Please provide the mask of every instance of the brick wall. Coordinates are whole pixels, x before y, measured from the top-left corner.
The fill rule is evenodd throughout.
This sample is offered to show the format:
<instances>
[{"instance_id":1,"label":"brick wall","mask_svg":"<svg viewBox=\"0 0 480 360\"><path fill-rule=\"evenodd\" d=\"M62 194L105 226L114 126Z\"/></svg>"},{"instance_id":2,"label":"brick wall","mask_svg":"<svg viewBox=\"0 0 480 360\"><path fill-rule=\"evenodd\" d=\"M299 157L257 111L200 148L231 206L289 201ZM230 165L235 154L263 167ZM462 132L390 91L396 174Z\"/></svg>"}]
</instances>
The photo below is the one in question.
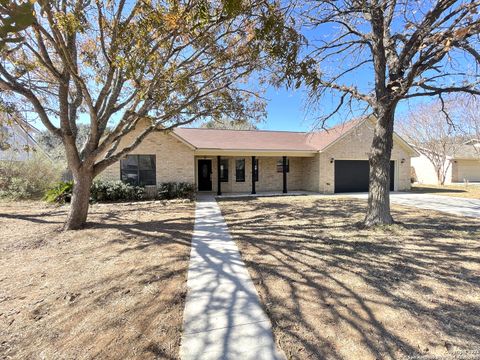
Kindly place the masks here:
<instances>
[{"instance_id":1,"label":"brick wall","mask_svg":"<svg viewBox=\"0 0 480 360\"><path fill-rule=\"evenodd\" d=\"M366 121L365 122L325 151L320 154L320 178L319 191L323 193L334 193L334 163L330 162L331 158L338 160L368 160L368 156L373 138L374 127L370 122ZM410 156L406 150L395 141L392 151L392 158L395 162L395 190L401 191L410 189ZM401 159L405 159L402 165Z\"/></svg>"},{"instance_id":2,"label":"brick wall","mask_svg":"<svg viewBox=\"0 0 480 360\"><path fill-rule=\"evenodd\" d=\"M184 182L195 183L195 176L194 155L193 150L173 136L169 134L156 132L148 135L136 149L129 154L156 155L156 179L157 185L163 182ZM120 180L120 163L119 161L106 168L99 176L99 178L111 180ZM120 149L130 143L136 134L133 134L123 139L118 149Z\"/></svg>"}]
</instances>

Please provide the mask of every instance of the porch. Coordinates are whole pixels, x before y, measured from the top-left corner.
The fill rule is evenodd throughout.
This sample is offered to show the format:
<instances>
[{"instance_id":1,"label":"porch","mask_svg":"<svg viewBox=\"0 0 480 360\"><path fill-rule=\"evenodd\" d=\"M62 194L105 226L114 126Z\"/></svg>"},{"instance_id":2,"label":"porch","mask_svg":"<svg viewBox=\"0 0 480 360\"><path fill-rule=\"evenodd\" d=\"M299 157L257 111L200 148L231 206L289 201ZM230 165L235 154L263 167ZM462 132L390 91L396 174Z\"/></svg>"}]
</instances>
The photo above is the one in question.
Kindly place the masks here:
<instances>
[{"instance_id":1,"label":"porch","mask_svg":"<svg viewBox=\"0 0 480 360\"><path fill-rule=\"evenodd\" d=\"M196 189L200 192L212 192L218 196L227 194L233 196L249 194L282 194L315 191L319 180L318 158L313 154L282 154L277 156L257 153L253 154L230 154L195 156L195 169Z\"/></svg>"}]
</instances>

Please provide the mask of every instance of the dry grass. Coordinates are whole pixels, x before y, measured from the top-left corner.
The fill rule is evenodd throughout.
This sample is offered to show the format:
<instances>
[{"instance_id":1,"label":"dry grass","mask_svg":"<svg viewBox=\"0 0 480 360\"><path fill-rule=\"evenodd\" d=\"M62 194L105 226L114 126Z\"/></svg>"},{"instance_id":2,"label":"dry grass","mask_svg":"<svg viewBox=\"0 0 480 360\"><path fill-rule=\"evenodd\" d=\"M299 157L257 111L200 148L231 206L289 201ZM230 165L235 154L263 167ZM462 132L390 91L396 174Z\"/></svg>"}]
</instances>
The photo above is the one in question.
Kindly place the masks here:
<instances>
[{"instance_id":1,"label":"dry grass","mask_svg":"<svg viewBox=\"0 0 480 360\"><path fill-rule=\"evenodd\" d=\"M426 185L414 184L411 189L412 192L429 194L450 196L467 198L480 199L480 184L458 185Z\"/></svg>"},{"instance_id":2,"label":"dry grass","mask_svg":"<svg viewBox=\"0 0 480 360\"><path fill-rule=\"evenodd\" d=\"M265 308L272 321L276 340L289 359L395 359L407 357L480 358L480 221L403 207L394 207L393 215L401 224L374 230L360 230L355 224L364 218L365 202L352 199L324 199L312 197L279 197L248 200L225 200L220 203L224 216L245 260Z\"/></svg>"},{"instance_id":3,"label":"dry grass","mask_svg":"<svg viewBox=\"0 0 480 360\"><path fill-rule=\"evenodd\" d=\"M0 203L0 252L0 358L33 359L97 359L156 358L173 359L178 357L186 286L186 276L194 217L194 204L189 202L148 202L133 204L105 204L92 206L87 229L65 233L58 230L66 216L66 207L56 208L33 202L29 203Z\"/></svg>"}]
</instances>

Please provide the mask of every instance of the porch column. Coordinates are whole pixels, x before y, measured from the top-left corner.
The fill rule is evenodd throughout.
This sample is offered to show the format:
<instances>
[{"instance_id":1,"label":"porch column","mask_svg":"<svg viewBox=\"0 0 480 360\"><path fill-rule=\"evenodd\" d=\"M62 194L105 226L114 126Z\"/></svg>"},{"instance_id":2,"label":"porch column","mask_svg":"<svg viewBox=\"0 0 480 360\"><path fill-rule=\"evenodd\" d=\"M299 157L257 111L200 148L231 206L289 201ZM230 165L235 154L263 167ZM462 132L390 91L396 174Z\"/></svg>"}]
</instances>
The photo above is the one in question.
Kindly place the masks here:
<instances>
[{"instance_id":1,"label":"porch column","mask_svg":"<svg viewBox=\"0 0 480 360\"><path fill-rule=\"evenodd\" d=\"M252 187L251 194L256 194L255 183L255 163L256 157L254 156L252 156Z\"/></svg>"},{"instance_id":2,"label":"porch column","mask_svg":"<svg viewBox=\"0 0 480 360\"><path fill-rule=\"evenodd\" d=\"M217 156L217 195L221 195L222 194L221 189L221 156Z\"/></svg>"},{"instance_id":3,"label":"porch column","mask_svg":"<svg viewBox=\"0 0 480 360\"><path fill-rule=\"evenodd\" d=\"M285 156L283 156L283 193L287 193L287 157Z\"/></svg>"}]
</instances>

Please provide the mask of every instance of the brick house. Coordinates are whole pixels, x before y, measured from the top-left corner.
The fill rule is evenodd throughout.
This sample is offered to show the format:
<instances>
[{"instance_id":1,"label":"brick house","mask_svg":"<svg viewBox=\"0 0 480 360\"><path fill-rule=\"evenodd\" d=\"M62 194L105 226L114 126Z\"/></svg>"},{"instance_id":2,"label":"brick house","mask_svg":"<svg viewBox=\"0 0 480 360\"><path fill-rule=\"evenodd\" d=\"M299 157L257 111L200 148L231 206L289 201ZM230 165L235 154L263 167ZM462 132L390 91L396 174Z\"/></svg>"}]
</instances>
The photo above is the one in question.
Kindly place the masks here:
<instances>
[{"instance_id":1,"label":"brick house","mask_svg":"<svg viewBox=\"0 0 480 360\"><path fill-rule=\"evenodd\" d=\"M248 130L226 130L195 128L178 128L169 133L158 132L149 134L133 152L120 161L107 168L100 176L105 179L126 181L147 186L155 186L165 182L186 182L193 183L198 191L221 193L234 192L252 193L261 192L285 192L299 190L325 193L368 191L368 155L373 137L374 121L370 117L359 120L353 120L328 130L309 133L297 132ZM391 190L398 191L410 189L410 160L412 156L418 156L417 152L395 133L391 165ZM133 131L120 146L129 144L136 135Z\"/></svg>"}]
</instances>

